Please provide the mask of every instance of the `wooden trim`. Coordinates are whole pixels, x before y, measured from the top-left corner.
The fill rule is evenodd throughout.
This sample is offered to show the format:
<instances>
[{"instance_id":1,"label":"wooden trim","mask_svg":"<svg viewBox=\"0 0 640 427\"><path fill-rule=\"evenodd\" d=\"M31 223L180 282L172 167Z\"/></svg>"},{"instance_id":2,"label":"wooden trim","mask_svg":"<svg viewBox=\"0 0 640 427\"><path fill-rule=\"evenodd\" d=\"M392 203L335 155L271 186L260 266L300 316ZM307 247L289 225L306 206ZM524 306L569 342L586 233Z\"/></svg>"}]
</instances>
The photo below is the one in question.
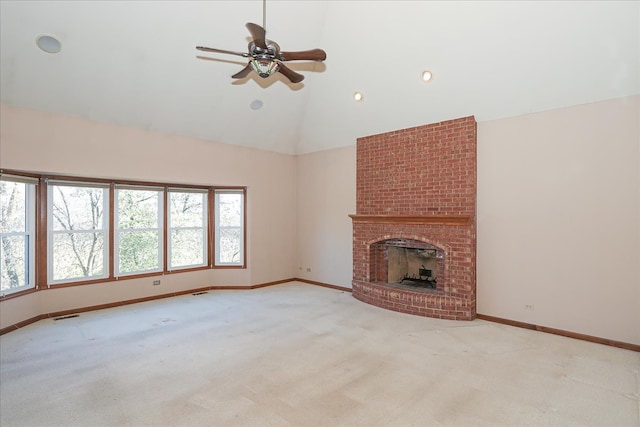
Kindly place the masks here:
<instances>
[{"instance_id":1,"label":"wooden trim","mask_svg":"<svg viewBox=\"0 0 640 427\"><path fill-rule=\"evenodd\" d=\"M633 351L640 352L640 345L613 340L564 330L548 327L512 320L477 313L475 318L479 319L511 326L543 332L586 341L620 348Z\"/></svg>"},{"instance_id":2,"label":"wooden trim","mask_svg":"<svg viewBox=\"0 0 640 427\"><path fill-rule=\"evenodd\" d=\"M212 290L247 290L256 289L295 281L297 280L293 278L253 285L241 286L210 286L165 294L157 295L134 299L110 303L53 312L36 316L19 322L0 329L0 335L10 332L43 319L52 318L74 314L122 306L177 296Z\"/></svg>"},{"instance_id":3,"label":"wooden trim","mask_svg":"<svg viewBox=\"0 0 640 427\"><path fill-rule=\"evenodd\" d=\"M214 255L215 241L215 226L216 228L215 219L215 204L214 200L215 196L214 190L213 188L209 188L207 195L208 216L207 221L208 230L207 237L207 241L208 245L207 250L207 260L209 269L214 267L215 261Z\"/></svg>"},{"instance_id":4,"label":"wooden trim","mask_svg":"<svg viewBox=\"0 0 640 427\"><path fill-rule=\"evenodd\" d=\"M199 291L210 290L249 290L262 288L290 282L297 280L291 277L290 279L286 279L259 284L253 285L234 285L212 286L202 289Z\"/></svg>"},{"instance_id":5,"label":"wooden trim","mask_svg":"<svg viewBox=\"0 0 640 427\"><path fill-rule=\"evenodd\" d=\"M178 273L189 272L204 270L208 270L211 268L207 265L202 265L194 267L176 268L172 270L169 270L161 274L163 275L178 274Z\"/></svg>"},{"instance_id":6,"label":"wooden trim","mask_svg":"<svg viewBox=\"0 0 640 427\"><path fill-rule=\"evenodd\" d=\"M168 188L166 185L163 189L163 225L162 236L163 242L162 267L163 271L167 273L168 269L169 235L168 225L169 226L168 220L169 214L169 193Z\"/></svg>"},{"instance_id":7,"label":"wooden trim","mask_svg":"<svg viewBox=\"0 0 640 427\"><path fill-rule=\"evenodd\" d=\"M20 328L44 319L48 317L47 315L41 315L28 319L24 320L15 324L8 326L4 328L0 329L0 335L4 335L6 333L16 330Z\"/></svg>"},{"instance_id":8,"label":"wooden trim","mask_svg":"<svg viewBox=\"0 0 640 427\"><path fill-rule=\"evenodd\" d=\"M47 285L48 267L47 253L48 251L48 227L47 218L48 192L48 186L44 180L40 180L36 190L39 193L36 198L36 208L37 212L35 233L37 243L35 257L36 281L35 285L36 289L41 290L46 289Z\"/></svg>"},{"instance_id":9,"label":"wooden trim","mask_svg":"<svg viewBox=\"0 0 640 427\"><path fill-rule=\"evenodd\" d=\"M212 235L211 249L212 253L211 262L211 268L218 269L222 268L239 269L246 269L248 264L247 257L247 219L248 213L247 190L247 186L228 186L224 187L220 186L215 186L211 188L212 196L211 204L213 221L212 222ZM216 229L215 217L215 209L216 205L215 200L216 192L219 190L223 190L242 191L243 221L243 263L240 265L216 265L215 241L216 237L215 233Z\"/></svg>"},{"instance_id":10,"label":"wooden trim","mask_svg":"<svg viewBox=\"0 0 640 427\"><path fill-rule=\"evenodd\" d=\"M207 242L207 266L196 267L192 270L207 268L211 269L216 268L246 269L248 264L247 257L248 213L247 186L237 186L197 185L101 178L95 178L52 174L46 173L34 173L8 169L1 169L2 174L30 177L40 179L36 189L35 211L36 215L35 234L36 238L35 259L35 289L40 290L46 290L52 287L62 287L92 284L163 274L185 271L192 271L191 269L179 270L169 270L168 247L169 234L168 225L168 192L174 188L180 188L206 191L208 195ZM48 180L101 184L108 186L109 196L109 222L108 241L109 247L107 272L108 277L67 282L53 284L48 277L48 203ZM162 263L164 268L159 272L145 273L116 277L115 266L116 249L115 244L115 189L117 185L128 186L145 186L162 187L164 194L164 203L163 234L164 247ZM223 189L241 191L243 195L243 264L230 266L216 266L214 250L215 239L214 196L216 189ZM0 297L1 302L5 297Z\"/></svg>"},{"instance_id":11,"label":"wooden trim","mask_svg":"<svg viewBox=\"0 0 640 427\"><path fill-rule=\"evenodd\" d=\"M242 267L246 269L247 267L247 213L248 209L247 194L247 187L242 187L243 195L243 203L242 201L243 207L243 263Z\"/></svg>"},{"instance_id":12,"label":"wooden trim","mask_svg":"<svg viewBox=\"0 0 640 427\"><path fill-rule=\"evenodd\" d=\"M35 293L39 291L39 289L32 287L33 288L24 289L19 291L15 291L10 293L6 293L0 296L0 302L3 301L23 296L33 293Z\"/></svg>"},{"instance_id":13,"label":"wooden trim","mask_svg":"<svg viewBox=\"0 0 640 427\"><path fill-rule=\"evenodd\" d=\"M288 278L290 279L286 279L258 284L250 286L250 289L255 289L286 283L287 283L297 280L294 278Z\"/></svg>"},{"instance_id":14,"label":"wooden trim","mask_svg":"<svg viewBox=\"0 0 640 427\"><path fill-rule=\"evenodd\" d=\"M131 274L114 277L107 277L96 279L82 280L65 282L53 283L49 284L43 291L52 289L79 286L88 285L111 282L119 282L125 280L136 279L148 277L163 276L169 272L157 271L145 273ZM203 270L207 267L202 267Z\"/></svg>"},{"instance_id":15,"label":"wooden trim","mask_svg":"<svg viewBox=\"0 0 640 427\"><path fill-rule=\"evenodd\" d=\"M109 220L108 240L109 238L108 259L109 264L108 267L108 271L109 279L115 279L115 186L112 182L109 187L109 215L108 222Z\"/></svg>"},{"instance_id":16,"label":"wooden trim","mask_svg":"<svg viewBox=\"0 0 640 427\"><path fill-rule=\"evenodd\" d=\"M0 329L0 335L4 334L44 319L72 314L116 307L165 298L212 290L251 290L296 281L304 283L348 292L352 292L351 288L344 287L300 278L292 278L246 286L210 286L183 291L105 304L55 312L39 315ZM478 313L475 318L483 320L562 336L615 347L632 351L640 352L640 345L587 335L528 323L491 316Z\"/></svg>"},{"instance_id":17,"label":"wooden trim","mask_svg":"<svg viewBox=\"0 0 640 427\"><path fill-rule=\"evenodd\" d=\"M423 224L446 225L468 225L472 223L473 215L372 215L350 214L349 217L351 217L354 223L384 223L407 224Z\"/></svg>"},{"instance_id":18,"label":"wooden trim","mask_svg":"<svg viewBox=\"0 0 640 427\"><path fill-rule=\"evenodd\" d=\"M150 186L159 187L180 188L206 190L213 186L205 184L185 184L149 181L145 181L110 178L97 178L47 173L42 173L28 172L10 169L3 169L2 172L7 174L20 175L43 179L47 179L57 181L63 181L108 184L139 186ZM220 187L223 188L243 188L239 186L230 186L228 187Z\"/></svg>"},{"instance_id":19,"label":"wooden trim","mask_svg":"<svg viewBox=\"0 0 640 427\"><path fill-rule=\"evenodd\" d=\"M313 285L324 287L351 293L352 292L352 288L351 288L335 285L304 279L298 278L293 279L293 280Z\"/></svg>"}]
</instances>

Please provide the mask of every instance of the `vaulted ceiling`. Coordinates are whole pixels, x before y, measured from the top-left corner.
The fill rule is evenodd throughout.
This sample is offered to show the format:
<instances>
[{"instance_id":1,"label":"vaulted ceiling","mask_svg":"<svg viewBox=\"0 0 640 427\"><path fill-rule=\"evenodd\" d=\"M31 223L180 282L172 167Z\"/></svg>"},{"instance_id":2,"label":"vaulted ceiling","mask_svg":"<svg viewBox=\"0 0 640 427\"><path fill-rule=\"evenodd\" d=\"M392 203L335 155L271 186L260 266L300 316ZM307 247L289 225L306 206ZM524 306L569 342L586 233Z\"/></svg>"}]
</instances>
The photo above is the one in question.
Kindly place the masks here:
<instances>
[{"instance_id":1,"label":"vaulted ceiling","mask_svg":"<svg viewBox=\"0 0 640 427\"><path fill-rule=\"evenodd\" d=\"M328 53L325 63L288 62L289 67L305 75L303 83L291 84L280 73L263 80L254 73L238 81L229 77L247 65L244 57L198 52L194 46L202 45L235 51L246 51L250 36L245 26L248 21L263 25L263 1L0 1L1 103L84 117L90 119L291 154L304 153L354 144L357 137L471 115L480 122L640 93L640 2L636 1L442 1L266 1L266 36L288 51L322 48ZM61 53L49 54L37 49L36 38L42 34L55 36L62 44ZM433 80L425 84L420 78L424 69L433 72ZM362 102L355 102L352 96L357 90L365 96ZM257 99L264 105L256 110L249 107Z\"/></svg>"}]
</instances>

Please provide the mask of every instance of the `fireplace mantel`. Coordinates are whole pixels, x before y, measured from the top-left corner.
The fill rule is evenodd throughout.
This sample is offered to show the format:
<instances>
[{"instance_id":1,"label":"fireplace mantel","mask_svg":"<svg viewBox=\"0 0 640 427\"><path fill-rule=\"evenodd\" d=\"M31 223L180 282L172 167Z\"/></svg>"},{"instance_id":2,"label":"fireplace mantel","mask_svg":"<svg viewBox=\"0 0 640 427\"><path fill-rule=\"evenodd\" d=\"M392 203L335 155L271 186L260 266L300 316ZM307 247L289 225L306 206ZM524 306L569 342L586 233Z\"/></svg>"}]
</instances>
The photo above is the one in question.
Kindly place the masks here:
<instances>
[{"instance_id":1,"label":"fireplace mantel","mask_svg":"<svg viewBox=\"0 0 640 427\"><path fill-rule=\"evenodd\" d=\"M402 224L422 224L445 225L468 225L472 223L473 217L470 215L390 215L350 214L349 217L351 217L353 222L364 223L379 223Z\"/></svg>"}]
</instances>

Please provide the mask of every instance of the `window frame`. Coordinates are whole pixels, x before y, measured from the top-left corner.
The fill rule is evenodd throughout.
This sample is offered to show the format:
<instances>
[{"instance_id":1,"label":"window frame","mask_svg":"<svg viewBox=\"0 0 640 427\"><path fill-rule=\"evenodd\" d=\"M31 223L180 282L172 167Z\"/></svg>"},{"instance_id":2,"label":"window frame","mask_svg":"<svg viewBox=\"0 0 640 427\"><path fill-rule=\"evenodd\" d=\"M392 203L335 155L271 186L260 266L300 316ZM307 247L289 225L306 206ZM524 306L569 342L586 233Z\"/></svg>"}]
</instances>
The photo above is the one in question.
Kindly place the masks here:
<instances>
[{"instance_id":1,"label":"window frame","mask_svg":"<svg viewBox=\"0 0 640 427\"><path fill-rule=\"evenodd\" d=\"M33 220L32 254L30 260L32 286L26 289L0 293L0 300L8 299L53 287L59 288L117 281L208 269L247 269L247 186L222 186L156 182L84 177L4 169L0 169L0 176L13 176L35 183L33 213L29 215ZM52 260L49 248L52 240L50 236L52 216L49 211L49 205L53 205L49 188L60 181L72 186L106 187L108 196L105 200L105 210L103 214L108 225L107 234L104 243L108 258L105 265L105 274L98 277L79 277L72 280L63 280L51 281ZM159 187L163 189L164 199L162 234L163 265L159 271L122 275L115 275L115 190L116 186L129 187ZM206 192L206 244L205 264L198 266L171 267L168 259L170 231L168 220L168 199L170 190ZM242 223L242 263L215 265L215 228L217 220L215 216L215 190L242 191L243 212Z\"/></svg>"},{"instance_id":2,"label":"window frame","mask_svg":"<svg viewBox=\"0 0 640 427\"><path fill-rule=\"evenodd\" d=\"M165 237L166 232L165 213L166 208L165 203L166 193L165 188L160 186L115 184L114 190L113 227L113 245L114 249L113 262L113 278L120 279L124 277L146 275L157 273L163 273L165 270L165 254L166 250ZM149 269L123 272L120 271L120 257L119 252L121 239L121 235L133 232L156 231L157 229L159 248L157 262L158 267ZM119 191L149 191L158 193L156 227L132 228L119 228L119 221L120 214L119 210Z\"/></svg>"},{"instance_id":3,"label":"window frame","mask_svg":"<svg viewBox=\"0 0 640 427\"><path fill-rule=\"evenodd\" d=\"M0 231L0 241L3 236L10 235L21 235L25 236L26 247L25 252L25 284L16 287L0 290L0 297L3 297L36 289L37 281L36 259L37 237L37 224L36 217L38 206L38 202L39 178L28 176L12 175L0 171L0 181L20 183L25 185L24 198L24 232L19 232L15 231L5 232Z\"/></svg>"},{"instance_id":4,"label":"window frame","mask_svg":"<svg viewBox=\"0 0 640 427\"><path fill-rule=\"evenodd\" d=\"M169 187L166 192L167 196L167 208L166 212L167 216L167 224L166 228L167 238L166 244L167 260L167 265L166 267L168 272L174 272L209 267L211 264L210 238L209 229L210 218L214 215L210 212L209 205L210 191L208 188L204 189L199 189L175 187ZM198 264L180 265L172 266L172 257L173 247L172 240L173 230L202 230L202 237L203 241L202 250L202 258L203 262ZM202 204L203 211L202 214L202 223L201 227L187 226L189 227L179 226L172 226L171 193L182 194L199 194L203 197Z\"/></svg>"},{"instance_id":5,"label":"window frame","mask_svg":"<svg viewBox=\"0 0 640 427\"><path fill-rule=\"evenodd\" d=\"M89 182L81 180L63 179L59 180L46 178L44 180L46 187L47 201L47 205L44 209L44 214L46 218L46 233L41 233L46 236L46 252L44 255L47 261L46 278L46 286L58 286L73 283L80 283L99 282L107 280L111 277L111 220L112 216L111 207L111 194L109 184L98 182ZM101 234L103 235L104 246L102 255L103 261L103 274L94 276L80 276L72 278L54 280L53 275L54 266L53 257L54 234L64 234L66 231L54 230L53 226L54 216L52 215L53 203L53 192L55 186L102 189L103 193L103 213ZM83 234L88 234L93 232L89 229L78 230Z\"/></svg>"},{"instance_id":6,"label":"window frame","mask_svg":"<svg viewBox=\"0 0 640 427\"><path fill-rule=\"evenodd\" d=\"M33 244L31 248L34 253L30 259L33 270L29 275L33 280L33 286L27 289L0 293L0 300L5 300L52 287L58 288L119 281L137 278L211 269L247 269L247 186L225 186L186 184L85 177L4 169L0 169L0 176L15 176L35 183L34 194L33 224ZM72 186L106 187L108 196L104 198L106 207L103 214L108 225L107 234L104 245L108 258L105 265L106 274L99 277L80 277L73 280L58 280L52 283L51 278L52 261L49 248L52 240L50 236L52 217L48 209L52 203L50 187L60 181ZM115 275L115 200L116 186L129 187L151 187L163 189L164 199L161 248L163 255L162 267L159 271L145 272L139 274ZM170 231L168 220L168 201L170 190L206 192L206 238L205 245L206 249L205 264L198 266L171 267L168 259ZM242 191L243 210L242 215L242 262L235 265L215 265L215 228L217 220L215 216L215 190Z\"/></svg>"},{"instance_id":7,"label":"window frame","mask_svg":"<svg viewBox=\"0 0 640 427\"><path fill-rule=\"evenodd\" d=\"M214 218L213 243L213 253L212 260L213 268L221 268L228 269L241 268L246 268L246 261L247 257L246 250L247 207L246 187L217 187L213 190ZM229 226L224 228L241 228L240 248L241 260L237 263L225 263L219 262L220 226L218 219L219 214L218 194L239 194L242 196L241 201L241 226Z\"/></svg>"}]
</instances>

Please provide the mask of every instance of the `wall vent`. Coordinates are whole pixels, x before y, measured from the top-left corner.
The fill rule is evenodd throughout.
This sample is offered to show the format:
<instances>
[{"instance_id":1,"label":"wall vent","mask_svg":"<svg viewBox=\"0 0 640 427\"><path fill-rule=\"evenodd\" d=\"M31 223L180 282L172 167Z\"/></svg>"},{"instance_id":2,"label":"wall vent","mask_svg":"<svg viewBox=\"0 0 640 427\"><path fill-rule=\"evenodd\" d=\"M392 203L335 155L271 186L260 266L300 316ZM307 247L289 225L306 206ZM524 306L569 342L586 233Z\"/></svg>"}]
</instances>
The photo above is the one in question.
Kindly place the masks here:
<instances>
[{"instance_id":1,"label":"wall vent","mask_svg":"<svg viewBox=\"0 0 640 427\"><path fill-rule=\"evenodd\" d=\"M74 315L63 316L57 317L53 319L55 321L67 319L72 318L79 317L79 315L77 314L72 314Z\"/></svg>"}]
</instances>

